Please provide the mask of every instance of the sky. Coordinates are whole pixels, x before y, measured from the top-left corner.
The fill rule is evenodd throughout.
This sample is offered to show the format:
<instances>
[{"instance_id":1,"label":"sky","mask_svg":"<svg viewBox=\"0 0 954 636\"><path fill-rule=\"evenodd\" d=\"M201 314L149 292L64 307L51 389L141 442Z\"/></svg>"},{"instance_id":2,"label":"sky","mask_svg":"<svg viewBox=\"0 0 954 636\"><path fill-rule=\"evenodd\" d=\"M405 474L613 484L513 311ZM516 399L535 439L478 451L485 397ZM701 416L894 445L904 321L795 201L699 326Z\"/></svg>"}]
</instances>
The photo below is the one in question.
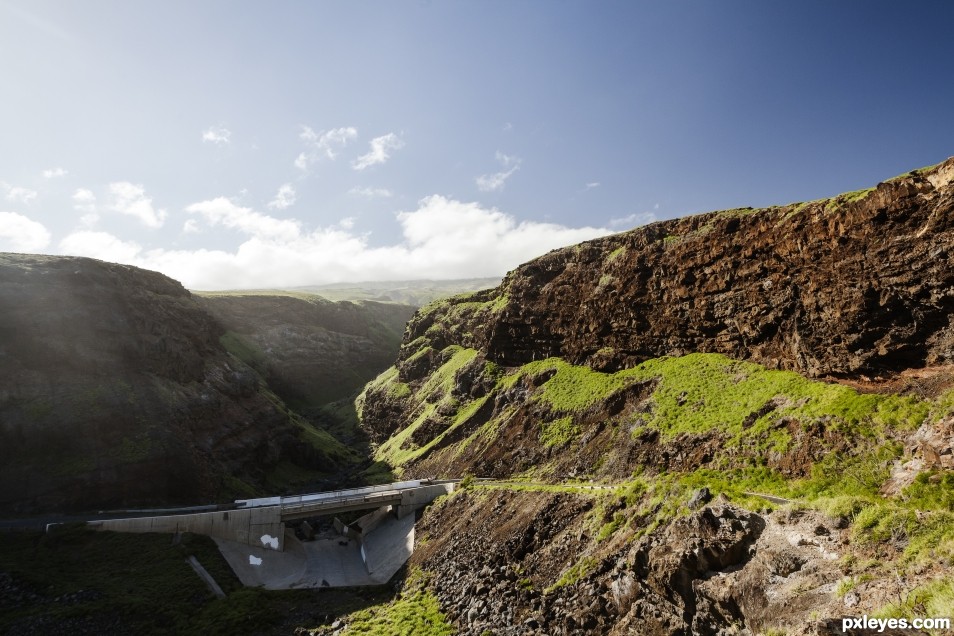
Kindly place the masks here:
<instances>
[{"instance_id":1,"label":"sky","mask_svg":"<svg viewBox=\"0 0 954 636\"><path fill-rule=\"evenodd\" d=\"M197 290L283 287L377 280L441 279L497 276L552 249L661 220L718 209L784 204L866 187L954 155L954 2L700 0L260 1L0 0L0 251L88 256L158 270Z\"/></svg>"}]
</instances>

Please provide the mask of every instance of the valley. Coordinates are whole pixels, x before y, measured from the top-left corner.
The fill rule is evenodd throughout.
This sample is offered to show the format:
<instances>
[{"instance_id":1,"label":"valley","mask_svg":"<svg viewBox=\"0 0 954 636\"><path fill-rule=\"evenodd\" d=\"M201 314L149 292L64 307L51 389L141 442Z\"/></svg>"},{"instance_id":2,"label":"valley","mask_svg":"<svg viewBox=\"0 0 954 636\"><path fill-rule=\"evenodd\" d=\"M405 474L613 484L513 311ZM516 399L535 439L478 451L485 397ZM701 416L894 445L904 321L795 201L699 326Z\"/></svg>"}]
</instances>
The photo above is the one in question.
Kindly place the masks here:
<instances>
[{"instance_id":1,"label":"valley","mask_svg":"<svg viewBox=\"0 0 954 636\"><path fill-rule=\"evenodd\" d=\"M9 308L0 319L3 382L0 487L4 512L65 511L120 505L218 501L305 488L435 477L462 479L461 487L419 513L411 561L383 588L272 592L243 588L203 538L168 547L168 538L98 535L70 527L61 535L18 535L0 557L3 585L28 601L0 611L0 626L56 627L82 633L231 631L346 636L360 634L574 635L579 634L777 635L836 634L843 616L954 617L954 268L954 158L857 191L827 199L761 209L736 209L665 221L550 252L511 271L497 286L436 299L420 308L376 301L332 302L302 291L193 294L162 275L92 260L2 255L0 294ZM116 590L76 574L55 582L50 565L31 573L25 564L76 545L92 556L109 543L155 549L160 570L141 580L189 580L189 599L157 593L171 614L150 624L139 604L123 619ZM228 598L212 600L180 562L190 549L215 574ZM107 577L140 576L135 568L109 570Z\"/></svg>"}]
</instances>

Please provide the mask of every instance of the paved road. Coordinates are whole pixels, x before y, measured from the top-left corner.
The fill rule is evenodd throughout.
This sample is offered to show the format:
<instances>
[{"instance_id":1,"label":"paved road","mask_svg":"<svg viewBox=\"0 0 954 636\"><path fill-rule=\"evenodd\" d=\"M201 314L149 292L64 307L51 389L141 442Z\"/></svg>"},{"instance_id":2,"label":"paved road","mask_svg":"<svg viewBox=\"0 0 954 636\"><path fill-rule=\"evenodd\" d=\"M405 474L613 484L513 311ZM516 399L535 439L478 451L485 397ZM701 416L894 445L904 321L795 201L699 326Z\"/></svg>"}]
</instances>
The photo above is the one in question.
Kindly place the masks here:
<instances>
[{"instance_id":1,"label":"paved road","mask_svg":"<svg viewBox=\"0 0 954 636\"><path fill-rule=\"evenodd\" d=\"M48 524L61 524L87 522L97 520L155 516L159 514L189 514L197 512L203 512L234 509L236 504L222 504L171 508L139 509L104 511L66 515L67 514L52 514L33 517L13 519L0 519L0 531L18 531L45 530Z\"/></svg>"}]
</instances>

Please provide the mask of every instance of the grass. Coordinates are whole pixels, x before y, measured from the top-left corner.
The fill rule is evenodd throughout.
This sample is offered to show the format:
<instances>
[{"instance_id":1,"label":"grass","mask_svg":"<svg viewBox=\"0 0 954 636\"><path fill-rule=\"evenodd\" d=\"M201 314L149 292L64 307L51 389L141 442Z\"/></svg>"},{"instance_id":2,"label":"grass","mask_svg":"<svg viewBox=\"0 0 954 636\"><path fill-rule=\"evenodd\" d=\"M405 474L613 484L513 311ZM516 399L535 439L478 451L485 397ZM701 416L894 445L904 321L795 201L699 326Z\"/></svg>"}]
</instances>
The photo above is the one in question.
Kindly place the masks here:
<instances>
[{"instance_id":1,"label":"grass","mask_svg":"<svg viewBox=\"0 0 954 636\"><path fill-rule=\"evenodd\" d=\"M717 218L735 218L747 216L770 209L775 209L773 208L763 208L741 207L718 211L713 213Z\"/></svg>"},{"instance_id":2,"label":"grass","mask_svg":"<svg viewBox=\"0 0 954 636\"><path fill-rule=\"evenodd\" d=\"M896 603L890 604L877 612L876 616L883 618L897 618L954 617L954 580L950 577L943 577L918 587L905 594L903 599Z\"/></svg>"},{"instance_id":3,"label":"grass","mask_svg":"<svg viewBox=\"0 0 954 636\"><path fill-rule=\"evenodd\" d=\"M42 616L66 623L97 617L115 617L131 633L206 633L211 626L219 633L228 628L244 629L245 618L238 620L235 612L237 599L231 597L224 602L216 601L185 560L188 555L195 555L227 593L235 593L241 587L210 538L185 535L180 545L172 546L169 535L137 535L95 532L83 526L69 526L53 534L19 533L5 536L0 554L0 570L8 572L20 586L33 590L45 601L8 609L0 614L0 631L11 629L18 621ZM268 625L275 618L270 612L259 610L248 613L244 607L240 614L252 618L251 625ZM84 591L86 600L65 603L52 600Z\"/></svg>"},{"instance_id":4,"label":"grass","mask_svg":"<svg viewBox=\"0 0 954 636\"><path fill-rule=\"evenodd\" d=\"M937 168L940 164L940 163L928 166L927 166L907 172L885 180L886 183L895 181L900 180L905 178L930 172Z\"/></svg>"},{"instance_id":5,"label":"grass","mask_svg":"<svg viewBox=\"0 0 954 636\"><path fill-rule=\"evenodd\" d=\"M625 372L610 374L594 371L588 367L569 364L559 358L548 358L544 360L531 362L519 368L517 372L504 380L501 386L512 385L522 377L552 374L541 386L541 391L533 398L548 404L555 413L574 413L583 411L608 397L618 390L634 383L635 379Z\"/></svg>"},{"instance_id":6,"label":"grass","mask_svg":"<svg viewBox=\"0 0 954 636\"><path fill-rule=\"evenodd\" d=\"M420 570L414 569L409 575L403 590L398 597L389 602L358 611L342 618L347 626L341 636L373 635L378 636L452 636L456 631L439 608L436 596L428 589L429 576Z\"/></svg>"},{"instance_id":7,"label":"grass","mask_svg":"<svg viewBox=\"0 0 954 636\"><path fill-rule=\"evenodd\" d=\"M435 416L440 403L450 400L458 373L476 358L476 350L451 345L440 353L446 361L414 392L408 386L407 391L393 388L398 385L396 370L389 369L372 383L359 399L363 402L371 392L384 390L393 396L398 390L401 399L412 400L413 420L381 445L375 452L375 459L397 467L423 455L440 443L444 436L470 419L486 401L486 397L460 405L454 418L443 432L422 446L414 445L412 439L415 431Z\"/></svg>"},{"instance_id":8,"label":"grass","mask_svg":"<svg viewBox=\"0 0 954 636\"><path fill-rule=\"evenodd\" d=\"M761 433L770 421L786 416L805 422L823 420L834 429L871 438L879 437L888 426L914 430L926 418L931 407L928 403L914 398L859 393L845 386L812 381L792 372L769 370L752 363L733 361L719 354L691 354L683 357L654 359L640 365L630 372L637 379L659 378L659 382L653 395L653 408L646 424L669 436L687 432L694 433L716 430L739 437L743 435L743 421L775 399L778 404L748 425Z\"/></svg>"},{"instance_id":9,"label":"grass","mask_svg":"<svg viewBox=\"0 0 954 636\"><path fill-rule=\"evenodd\" d=\"M450 402L457 374L477 356L475 351L453 346L441 353L445 363L408 397L418 405L415 421L379 448L379 458L398 466L423 455L453 429L468 421L489 400L518 386L528 391L520 404L543 404L538 441L542 447L563 448L580 439L595 408L614 394L644 382L647 392L638 406L611 422L618 434L636 436L656 430L661 444L686 435L716 435L722 450L705 467L634 477L608 496L599 490L594 495L605 502L623 496L625 507L600 514L603 504L596 504L592 529L598 544L622 536L633 541L689 511L685 503L693 491L703 486L752 511L777 507L758 493L793 500L796 507L810 507L849 521L854 542L863 546L893 546L902 563L954 562L954 475L944 472L925 472L897 497L888 500L879 493L895 462L903 456L902 438L923 424L944 417L954 409L954 389L931 401L905 396L860 393L850 387L809 380L796 373L772 370L716 354L695 354L655 359L615 373L603 373L556 358L535 361L514 369L484 368L497 383L489 394L477 400L461 397L462 403ZM800 477L781 473L775 460L809 439L827 441L833 448L818 455ZM471 444L492 445L519 404L502 409L456 447L457 452ZM420 447L404 446L411 434L430 417L446 417L448 428ZM586 493L585 487L572 484L513 483L475 486L478 490L500 488ZM547 466L536 466L531 477L543 481L553 477ZM562 586L580 576L585 564L561 577ZM438 415L456 407L451 415Z\"/></svg>"},{"instance_id":10,"label":"grass","mask_svg":"<svg viewBox=\"0 0 954 636\"><path fill-rule=\"evenodd\" d=\"M439 609L437 599L431 592L417 590L409 592L405 592L397 599L387 604L373 607L346 617L347 627L342 636L355 636L364 634L378 636L450 636L457 632Z\"/></svg>"},{"instance_id":11,"label":"grass","mask_svg":"<svg viewBox=\"0 0 954 636\"><path fill-rule=\"evenodd\" d=\"M226 331L218 340L225 350L252 368L260 374L264 376L267 372L268 362L267 356L253 343L247 338L233 331Z\"/></svg>"},{"instance_id":12,"label":"grass","mask_svg":"<svg viewBox=\"0 0 954 636\"><path fill-rule=\"evenodd\" d=\"M596 567L599 563L594 557L585 556L568 568L555 583L544 590L544 594L548 594L562 587L574 584L589 575Z\"/></svg>"},{"instance_id":13,"label":"grass","mask_svg":"<svg viewBox=\"0 0 954 636\"><path fill-rule=\"evenodd\" d=\"M541 427L540 440L544 447L564 446L578 437L580 433L580 427L573 422L572 416L568 416L541 423Z\"/></svg>"},{"instance_id":14,"label":"grass","mask_svg":"<svg viewBox=\"0 0 954 636\"><path fill-rule=\"evenodd\" d=\"M465 324L478 324L483 320L502 311L508 305L509 297L505 292L499 291L486 300L479 300L483 298L487 298L489 289L480 291L470 292L434 301L421 308L418 314L418 319L431 318L435 324L430 328L439 331L446 329L454 331L457 326Z\"/></svg>"},{"instance_id":15,"label":"grass","mask_svg":"<svg viewBox=\"0 0 954 636\"><path fill-rule=\"evenodd\" d=\"M582 494L593 496L598 496L601 491L595 491L587 484L568 482L554 484L548 483L524 481L515 480L513 481L494 483L487 483L477 482L473 484L472 488L476 490L503 490L519 492L536 492Z\"/></svg>"},{"instance_id":16,"label":"grass","mask_svg":"<svg viewBox=\"0 0 954 636\"><path fill-rule=\"evenodd\" d=\"M627 249L625 245L621 245L610 252L607 256L605 262L607 265L614 262L626 253Z\"/></svg>"},{"instance_id":17,"label":"grass","mask_svg":"<svg viewBox=\"0 0 954 636\"><path fill-rule=\"evenodd\" d=\"M612 519L601 526L598 531L595 539L600 542L604 541L612 536L618 530L623 526L627 519L626 515L620 512L618 512L613 515Z\"/></svg>"},{"instance_id":18,"label":"grass","mask_svg":"<svg viewBox=\"0 0 954 636\"><path fill-rule=\"evenodd\" d=\"M650 408L633 422L637 432L652 429L658 430L665 439L688 433L718 432L727 437L731 446L758 445L754 450L783 452L791 444L791 433L775 424L784 417L796 421L803 428L815 423L848 436L871 440L880 439L887 430L914 430L929 416L931 403L914 398L860 393L848 387L809 380L793 372L769 370L752 363L733 361L719 354L691 354L686 356L661 358L648 361L634 368L613 373L604 373L553 358L528 363L500 379L496 391L508 389L524 378L545 378L529 399L547 404L556 418L546 425L541 439L547 446L563 443L578 433L564 416L583 412L620 390L639 382L656 381Z\"/></svg>"}]
</instances>

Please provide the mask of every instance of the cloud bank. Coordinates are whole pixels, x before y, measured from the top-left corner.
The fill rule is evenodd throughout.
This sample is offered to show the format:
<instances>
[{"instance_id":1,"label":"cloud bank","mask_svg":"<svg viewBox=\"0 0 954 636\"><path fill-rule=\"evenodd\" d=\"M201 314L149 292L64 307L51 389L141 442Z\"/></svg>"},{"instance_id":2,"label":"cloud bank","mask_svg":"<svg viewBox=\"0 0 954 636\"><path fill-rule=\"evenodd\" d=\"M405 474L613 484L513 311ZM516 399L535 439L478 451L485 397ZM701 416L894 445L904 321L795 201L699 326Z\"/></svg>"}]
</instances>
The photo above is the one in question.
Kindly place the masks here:
<instances>
[{"instance_id":1,"label":"cloud bank","mask_svg":"<svg viewBox=\"0 0 954 636\"><path fill-rule=\"evenodd\" d=\"M344 281L458 278L498 276L524 262L550 250L611 233L610 229L593 227L571 228L556 224L519 220L494 208L433 195L419 201L417 209L396 214L402 238L392 245L371 245L369 236L356 232L349 221L309 230L295 219L281 219L239 205L223 197L192 204L185 209L197 226L232 230L241 236L241 243L233 250L189 250L149 249L107 233L84 230L72 233L59 243L59 252L93 257L161 271L195 290L286 287Z\"/></svg>"}]
</instances>

